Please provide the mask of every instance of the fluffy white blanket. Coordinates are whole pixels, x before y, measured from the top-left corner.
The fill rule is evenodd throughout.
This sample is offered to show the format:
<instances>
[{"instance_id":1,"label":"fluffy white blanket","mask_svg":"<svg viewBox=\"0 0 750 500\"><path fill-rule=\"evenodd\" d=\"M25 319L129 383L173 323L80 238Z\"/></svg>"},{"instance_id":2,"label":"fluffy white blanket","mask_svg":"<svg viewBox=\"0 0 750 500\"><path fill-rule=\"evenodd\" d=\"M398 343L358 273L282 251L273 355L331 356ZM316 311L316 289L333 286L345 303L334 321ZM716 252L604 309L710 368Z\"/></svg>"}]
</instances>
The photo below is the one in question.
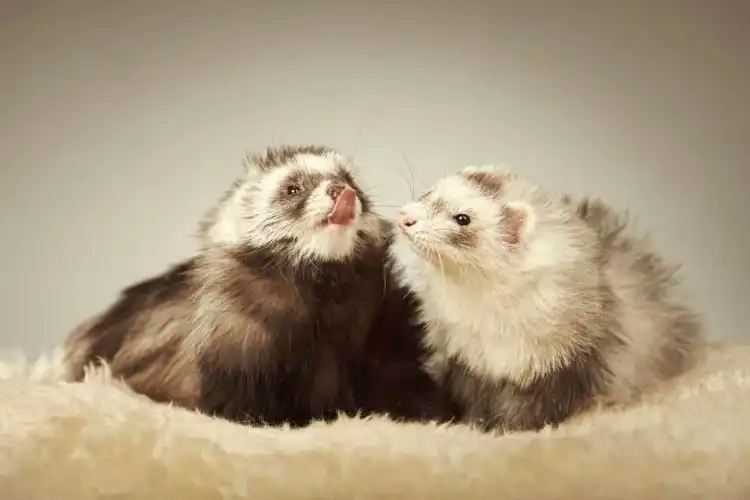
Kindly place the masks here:
<instances>
[{"instance_id":1,"label":"fluffy white blanket","mask_svg":"<svg viewBox=\"0 0 750 500\"><path fill-rule=\"evenodd\" d=\"M330 425L316 424L301 430L244 427L180 409L151 402L129 391L102 370L91 374L86 382L75 384L61 382L59 359L53 356L30 363L20 360L0 365L0 497L7 500L116 498L163 499L405 498L562 499L750 499L750 346L714 347L707 362L666 390L631 408L590 413L555 430L494 437L461 426L445 427L397 424L384 419L343 419Z\"/></svg>"}]
</instances>

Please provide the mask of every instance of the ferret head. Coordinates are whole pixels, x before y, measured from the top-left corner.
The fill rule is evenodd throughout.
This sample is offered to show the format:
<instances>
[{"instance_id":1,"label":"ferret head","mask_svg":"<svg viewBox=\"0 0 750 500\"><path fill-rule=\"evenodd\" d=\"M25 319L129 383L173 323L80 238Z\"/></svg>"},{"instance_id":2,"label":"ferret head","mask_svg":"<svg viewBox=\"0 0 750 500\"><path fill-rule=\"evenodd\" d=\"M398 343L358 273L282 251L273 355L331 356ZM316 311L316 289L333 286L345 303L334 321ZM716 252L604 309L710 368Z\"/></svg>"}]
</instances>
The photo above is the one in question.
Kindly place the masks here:
<instances>
[{"instance_id":1,"label":"ferret head","mask_svg":"<svg viewBox=\"0 0 750 500\"><path fill-rule=\"evenodd\" d=\"M447 278L507 281L546 268L589 258L591 236L583 223L563 203L557 203L537 186L515 174L493 167L473 167L465 168L438 181L417 200L402 207L392 251L397 261L406 266L424 265L437 271Z\"/></svg>"},{"instance_id":2,"label":"ferret head","mask_svg":"<svg viewBox=\"0 0 750 500\"><path fill-rule=\"evenodd\" d=\"M260 247L281 245L301 258L315 258L325 260L342 260L353 254L362 238L377 232L378 218L370 210L370 203L353 178L348 161L335 150L322 146L284 146L277 148L269 148L264 154L247 157L245 176L237 182L217 207L212 210L202 228L204 239L209 244L242 247Z\"/></svg>"}]
</instances>

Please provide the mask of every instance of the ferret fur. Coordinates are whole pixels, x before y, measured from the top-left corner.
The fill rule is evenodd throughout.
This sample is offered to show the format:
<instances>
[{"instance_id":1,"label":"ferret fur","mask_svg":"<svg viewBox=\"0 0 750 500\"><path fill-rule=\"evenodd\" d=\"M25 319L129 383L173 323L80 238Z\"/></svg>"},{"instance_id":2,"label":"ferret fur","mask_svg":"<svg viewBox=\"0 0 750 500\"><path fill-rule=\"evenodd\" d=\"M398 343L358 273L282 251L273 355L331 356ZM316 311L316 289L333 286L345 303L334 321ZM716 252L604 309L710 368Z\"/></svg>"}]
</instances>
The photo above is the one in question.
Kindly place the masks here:
<instances>
[{"instance_id":1,"label":"ferret fur","mask_svg":"<svg viewBox=\"0 0 750 500\"><path fill-rule=\"evenodd\" d=\"M372 212L369 199L353 179L349 163L334 150L320 146L285 146L248 159L245 177L237 181L201 224L202 246L197 256L171 268L165 274L129 287L107 311L81 325L67 341L72 378L81 379L85 366L101 358L109 363L115 375L125 379L134 389L160 401L170 401L234 421L259 424L300 426L317 419L333 419L340 413L389 413L392 417L410 419L447 418L439 390L420 366L422 327L417 320L414 302L394 280L386 259L391 232L388 224ZM320 225L334 205L327 191L337 186L354 188L357 194L357 218L347 226ZM292 185L298 192L286 191Z\"/></svg>"},{"instance_id":2,"label":"ferret fur","mask_svg":"<svg viewBox=\"0 0 750 500\"><path fill-rule=\"evenodd\" d=\"M585 199L575 204L570 198L556 199L531 182L501 168L468 167L435 183L419 200L403 206L399 230L391 250L402 283L422 302L421 318L429 326L424 341L432 352L427 368L461 408L461 420L489 430L510 431L531 430L558 423L596 404L627 404L644 392L687 370L700 356L704 344L700 320L678 297L677 267L665 263L649 246L645 238L630 234L626 219L600 200ZM459 225L457 215L467 215L471 223Z\"/></svg>"}]
</instances>

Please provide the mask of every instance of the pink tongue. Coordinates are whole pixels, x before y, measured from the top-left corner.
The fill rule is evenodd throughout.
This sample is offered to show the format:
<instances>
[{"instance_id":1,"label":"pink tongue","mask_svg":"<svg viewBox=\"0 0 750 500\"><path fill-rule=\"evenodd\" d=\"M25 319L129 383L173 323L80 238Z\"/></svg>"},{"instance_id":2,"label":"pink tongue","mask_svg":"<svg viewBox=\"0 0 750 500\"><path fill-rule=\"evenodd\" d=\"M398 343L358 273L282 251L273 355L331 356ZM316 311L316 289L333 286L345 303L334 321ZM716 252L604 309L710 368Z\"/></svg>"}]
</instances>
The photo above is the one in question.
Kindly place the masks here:
<instances>
[{"instance_id":1,"label":"pink tongue","mask_svg":"<svg viewBox=\"0 0 750 500\"><path fill-rule=\"evenodd\" d=\"M331 223L345 225L352 221L356 216L356 192L352 189L345 189L337 198L335 204L328 218Z\"/></svg>"}]
</instances>

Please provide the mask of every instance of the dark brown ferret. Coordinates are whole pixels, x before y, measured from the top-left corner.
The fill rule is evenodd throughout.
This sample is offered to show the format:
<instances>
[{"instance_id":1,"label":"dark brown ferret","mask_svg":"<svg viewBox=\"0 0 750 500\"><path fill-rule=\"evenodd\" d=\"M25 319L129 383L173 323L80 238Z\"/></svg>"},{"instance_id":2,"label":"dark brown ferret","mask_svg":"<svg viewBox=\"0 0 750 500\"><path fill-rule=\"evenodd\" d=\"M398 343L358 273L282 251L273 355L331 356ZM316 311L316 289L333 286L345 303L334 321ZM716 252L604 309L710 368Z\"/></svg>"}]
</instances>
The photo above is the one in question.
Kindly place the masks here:
<instances>
[{"instance_id":1,"label":"dark brown ferret","mask_svg":"<svg viewBox=\"0 0 750 500\"><path fill-rule=\"evenodd\" d=\"M109 363L114 375L125 379L134 389L158 401L170 401L231 420L249 423L304 425L315 419L333 420L338 413L387 413L396 419L450 419L437 388L420 367L422 326L415 322L415 305L393 279L386 258L390 237L389 225L371 211L370 201L353 179L348 162L334 150L318 146L285 146L248 159L246 176L235 184L202 224L203 247L198 255L159 276L126 289L114 305L73 332L68 341L69 362L75 379L83 377L85 366L100 359Z\"/></svg>"}]
</instances>

